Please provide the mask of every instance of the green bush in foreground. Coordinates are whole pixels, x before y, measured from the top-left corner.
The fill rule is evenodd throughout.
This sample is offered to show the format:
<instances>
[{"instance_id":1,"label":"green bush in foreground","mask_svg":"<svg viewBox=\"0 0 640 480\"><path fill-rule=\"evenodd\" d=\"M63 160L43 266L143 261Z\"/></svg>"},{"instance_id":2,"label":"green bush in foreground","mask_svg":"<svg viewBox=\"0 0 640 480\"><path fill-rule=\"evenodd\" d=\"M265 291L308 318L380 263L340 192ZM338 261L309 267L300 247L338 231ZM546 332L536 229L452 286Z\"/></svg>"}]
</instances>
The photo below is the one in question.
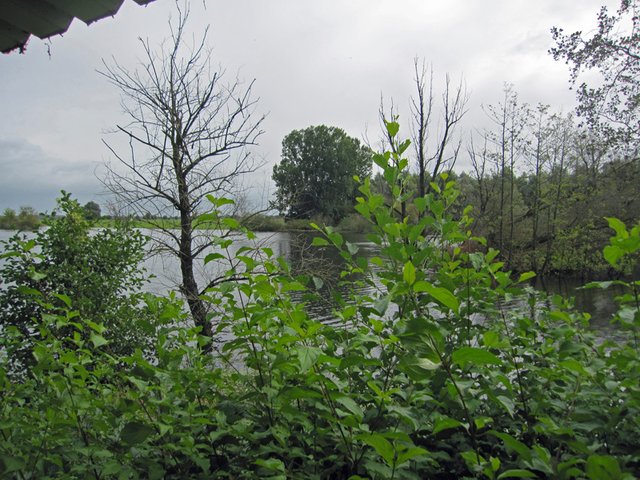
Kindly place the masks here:
<instances>
[{"instance_id":1,"label":"green bush in foreground","mask_svg":"<svg viewBox=\"0 0 640 480\"><path fill-rule=\"evenodd\" d=\"M150 337L154 336L154 321L145 309L139 307L142 296L140 290L144 280L144 272L137 267L144 254L144 237L134 230L123 228L90 232L92 224L85 219L85 210L64 191L51 218L45 221L46 229L39 230L30 239L18 234L1 244L0 285L0 330L7 335L19 334L18 341L5 347L13 371L21 372L25 366L33 362L32 349L41 335L42 328L61 340L76 333L84 338L88 333L62 324L51 314L62 308L69 309L69 321L77 316L79 321L106 328L105 336L111 342L104 348L113 355L132 354L136 349L148 347Z\"/></svg>"},{"instance_id":2,"label":"green bush in foreground","mask_svg":"<svg viewBox=\"0 0 640 480\"><path fill-rule=\"evenodd\" d=\"M205 295L216 308L217 341L211 356L200 353L208 340L195 329L184 328L181 310L174 300L147 297L147 309L156 317L174 320L156 336L152 354L112 355L104 327L77 314L74 305L52 308L33 320L39 331L33 347L34 362L22 381L7 376L7 355L0 356L0 475L10 478L373 478L377 479L466 478L630 479L640 470L640 369L636 339L639 326L638 282L626 282L617 319L629 339L597 341L587 327L588 316L569 310L562 299L554 298L552 308L543 307L532 291L519 285L533 274L514 280L495 260L497 251L466 253L457 246L470 238L468 211L458 220L449 213L458 192L450 181L421 199L406 190L406 142L396 146L397 153L374 156L393 194L394 204L371 192L368 179L361 184L357 210L371 225L370 239L381 246L380 256L369 260L358 256L358 249L329 227L313 242L320 248L337 248L346 262L340 279L348 286L369 285L374 294L350 294L337 298L336 322L328 326L310 317L304 301L293 301L289 293L298 291L311 300L322 283L314 278L293 278L286 263L267 248L242 248L231 254L229 238L212 237L217 249L206 260L229 263L228 278ZM610 219L616 234L604 256L614 266L640 247L640 225L630 230ZM23 341L21 331L8 328L2 335L2 353ZM407 198L420 216L415 224L397 216ZM65 339L57 337L51 325L71 331ZM389 123L389 133L394 137L398 124ZM205 218L215 222L215 210Z\"/></svg>"}]
</instances>

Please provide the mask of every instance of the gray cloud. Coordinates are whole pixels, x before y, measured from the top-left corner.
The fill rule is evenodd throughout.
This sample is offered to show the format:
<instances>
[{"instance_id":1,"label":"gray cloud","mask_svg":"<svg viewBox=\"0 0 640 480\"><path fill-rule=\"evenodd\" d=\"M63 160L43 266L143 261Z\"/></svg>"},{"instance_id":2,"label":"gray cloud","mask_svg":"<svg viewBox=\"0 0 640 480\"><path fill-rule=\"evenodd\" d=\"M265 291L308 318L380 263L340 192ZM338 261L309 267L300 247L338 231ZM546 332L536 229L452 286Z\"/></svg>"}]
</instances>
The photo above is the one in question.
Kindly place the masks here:
<instances>
[{"instance_id":1,"label":"gray cloud","mask_svg":"<svg viewBox=\"0 0 640 480\"><path fill-rule=\"evenodd\" d=\"M547 54L552 25L564 26L567 31L592 28L601 2L615 8L618 0L542 0L534 3L527 0L455 1L445 2L364 0L308 2L293 0L217 2L193 2L192 30L197 33L209 24L214 61L225 66L229 81L237 74L246 80L256 79L255 94L261 98L258 111L270 113L264 125L266 132L254 154L266 161L266 168L246 184L268 185L272 165L279 160L281 139L291 130L322 123L340 126L352 136L378 138L377 112L380 95L395 98L407 136L408 100L412 92L412 60L416 55L432 62L438 82L449 71L454 79L463 74L471 95L465 129L470 130L487 125L481 105L500 101L504 81L514 83L523 100L533 103L544 102L568 110L573 106L573 93L568 90L568 71ZM63 187L89 197L101 191L93 170L111 156L102 143L104 132L123 120L118 92L96 73L104 57L108 63L113 56L123 65L134 66L141 53L138 37L149 38L153 45L165 38L173 1L157 1L143 9L128 1L115 19L105 19L88 27L76 21L63 38L53 38L50 58L45 44L33 38L26 55L7 55L0 57L0 78L2 82L0 128L3 140L0 152L2 167L0 206L41 202L51 208L56 192ZM263 194L252 193L256 203Z\"/></svg>"},{"instance_id":2,"label":"gray cloud","mask_svg":"<svg viewBox=\"0 0 640 480\"><path fill-rule=\"evenodd\" d=\"M71 192L74 196L82 201L93 198L101 189L100 184L92 173L96 165L87 161L68 161L47 155L42 148L23 139L0 139L0 193L0 205L4 208L17 208L24 205L32 206L38 210L50 210L59 194L61 189Z\"/></svg>"}]
</instances>

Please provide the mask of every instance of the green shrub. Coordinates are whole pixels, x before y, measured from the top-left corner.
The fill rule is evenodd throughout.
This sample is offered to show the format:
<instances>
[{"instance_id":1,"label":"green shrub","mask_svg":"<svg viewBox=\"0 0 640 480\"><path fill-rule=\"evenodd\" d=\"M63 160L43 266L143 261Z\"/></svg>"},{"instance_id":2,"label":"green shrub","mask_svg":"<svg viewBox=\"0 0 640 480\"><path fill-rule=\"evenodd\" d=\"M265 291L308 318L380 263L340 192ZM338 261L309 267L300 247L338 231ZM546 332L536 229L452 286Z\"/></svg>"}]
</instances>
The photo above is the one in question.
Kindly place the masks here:
<instances>
[{"instance_id":1,"label":"green shrub","mask_svg":"<svg viewBox=\"0 0 640 480\"><path fill-rule=\"evenodd\" d=\"M113 229L90 232L91 225L85 218L83 208L67 194L63 194L51 218L45 222L48 228L39 231L29 240L18 234L3 243L2 263L0 267L0 326L5 332L14 329L22 335L22 341L9 352L16 371L32 362L32 347L39 334L39 322L47 320L50 311L62 308L73 309L83 321L104 325L107 338L113 340L108 350L115 355L128 354L148 343L154 327L144 309L137 307L142 300L140 288L144 280L144 272L137 266L143 257L145 240L140 233L130 229ZM70 330L54 325L46 327L60 339L70 336Z\"/></svg>"},{"instance_id":2,"label":"green shrub","mask_svg":"<svg viewBox=\"0 0 640 480\"><path fill-rule=\"evenodd\" d=\"M47 313L34 318L33 365L28 376L18 382L6 374L8 359L0 354L0 476L15 478L295 478L379 479L466 478L631 479L640 468L637 440L640 429L640 373L637 342L640 313L637 282L627 282L618 318L631 333L629 342L599 340L585 327L589 316L569 310L561 298L552 298L552 308L544 307L533 291L521 285L534 274L524 273L514 280L496 259L498 252L467 252L457 246L472 240L468 210L458 219L451 214L458 192L445 175L426 197L414 197L403 182L408 142L396 144L394 152L374 156L394 196L392 206L371 190L369 179L361 184L357 210L371 226L370 240L380 245L380 256L367 260L333 228L316 228L322 233L312 241L317 246L337 248L347 265L338 278L353 292L336 298L335 323L325 324L311 318L305 302L319 297L313 277L293 278L286 263L268 248L244 247L233 253L224 234L210 238L217 249L206 260L229 263L227 278L204 296L213 305L218 336L211 355L201 353L208 339L184 325L181 307L172 299L147 297L147 309L153 317L174 319L156 335L151 358L139 350L125 356L112 356L107 329L66 305L44 307ZM620 222L610 221L616 233L604 256L613 266L640 249L640 225L628 231ZM25 333L10 327L0 339L3 353L23 341ZM420 219L415 223L398 216L398 204L409 198ZM303 292L303 301L293 301L289 292ZM395 137L398 124L388 123L389 135ZM69 330L65 338L56 335L60 328Z\"/></svg>"}]
</instances>

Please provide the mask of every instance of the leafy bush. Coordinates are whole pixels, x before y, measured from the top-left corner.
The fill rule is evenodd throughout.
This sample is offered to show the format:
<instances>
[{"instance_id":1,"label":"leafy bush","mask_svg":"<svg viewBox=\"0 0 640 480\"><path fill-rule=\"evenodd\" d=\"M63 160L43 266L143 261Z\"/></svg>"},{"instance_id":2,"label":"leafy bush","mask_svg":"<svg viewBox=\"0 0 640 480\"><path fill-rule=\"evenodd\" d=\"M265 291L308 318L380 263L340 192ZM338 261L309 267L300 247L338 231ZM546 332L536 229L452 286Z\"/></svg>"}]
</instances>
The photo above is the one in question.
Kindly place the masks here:
<instances>
[{"instance_id":1,"label":"leafy bush","mask_svg":"<svg viewBox=\"0 0 640 480\"><path fill-rule=\"evenodd\" d=\"M220 341L211 345L214 354L203 354L210 339L183 325L182 308L172 299L147 297L147 309L156 318L173 318L155 337L153 358L140 351L116 358L110 351L109 330L66 305L42 307L33 338L34 366L20 382L7 375L7 355L0 360L0 475L11 478L326 478L361 479L476 478L631 479L639 470L640 373L637 344L596 339L587 327L588 315L571 311L560 297L548 309L530 289L520 286L532 273L513 279L496 260L498 252L466 252L458 246L471 239L469 211L456 220L451 213L458 191L446 178L426 196L415 198L404 179L406 141L389 153L374 155L392 194L392 204L371 191L369 179L361 184L357 210L371 226L370 240L380 245L381 255L370 260L358 256L358 248L331 228L323 228L313 244L338 249L346 264L339 280L349 286L368 285L372 294L348 294L336 299L335 322L330 325L311 319L304 302L320 295L313 277L293 278L288 265L268 248L244 247L232 253L230 240L223 235L211 239L217 248L206 260L228 263L227 281L220 282L204 296L215 308L215 323ZM615 266L640 248L640 225L630 230L613 221L616 234L604 257ZM636 338L640 322L637 282L627 282L618 317ZM13 328L1 338L3 353L22 343L25 333ZM410 200L419 217L415 223L398 216L400 203ZM293 301L290 292L303 292L304 301ZM61 339L54 328L68 328L68 335ZM394 137L398 124L389 123L389 134Z\"/></svg>"},{"instance_id":2,"label":"leafy bush","mask_svg":"<svg viewBox=\"0 0 640 480\"><path fill-rule=\"evenodd\" d=\"M143 257L145 240L138 232L128 229L90 231L91 224L85 220L84 209L64 191L52 216L46 223L47 228L40 230L30 239L17 234L3 244L2 263L0 267L0 326L4 332L18 331L22 340L9 350L14 369L18 371L31 362L33 344L38 335L39 321L54 322L46 327L50 333L61 339L69 336L73 331L59 326L47 315L60 308L74 309L76 315L84 321L107 328L106 337L113 341L108 350L115 355L128 354L145 345L154 328L144 310L137 307L141 300L140 288L144 280L144 272L139 270L138 263Z\"/></svg>"}]
</instances>

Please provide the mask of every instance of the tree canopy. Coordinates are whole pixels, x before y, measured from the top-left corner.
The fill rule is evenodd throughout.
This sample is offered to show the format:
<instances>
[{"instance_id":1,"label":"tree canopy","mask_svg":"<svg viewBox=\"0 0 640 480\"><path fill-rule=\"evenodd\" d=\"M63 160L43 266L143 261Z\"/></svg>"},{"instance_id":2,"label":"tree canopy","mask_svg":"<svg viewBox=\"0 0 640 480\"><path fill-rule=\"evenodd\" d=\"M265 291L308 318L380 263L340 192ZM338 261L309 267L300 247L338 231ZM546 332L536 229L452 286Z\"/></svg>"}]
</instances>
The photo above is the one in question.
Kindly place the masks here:
<instances>
[{"instance_id":1,"label":"tree canopy","mask_svg":"<svg viewBox=\"0 0 640 480\"><path fill-rule=\"evenodd\" d=\"M91 220L95 219L99 219L101 216L101 208L97 203L93 201L88 201L83 207L84 212L87 219Z\"/></svg>"},{"instance_id":2,"label":"tree canopy","mask_svg":"<svg viewBox=\"0 0 640 480\"><path fill-rule=\"evenodd\" d=\"M369 175L371 170L371 151L357 139L350 137L340 128L321 125L293 131L283 139L281 162L274 166L272 177L277 187L276 198L274 205L282 214L294 218L310 218L317 215L321 215L334 222L340 221L351 209L355 200L356 186L353 176L365 177Z\"/></svg>"},{"instance_id":3,"label":"tree canopy","mask_svg":"<svg viewBox=\"0 0 640 480\"><path fill-rule=\"evenodd\" d=\"M577 84L578 114L585 119L588 126L600 132L610 141L632 152L637 151L640 141L640 101L640 29L640 0L622 0L616 13L610 14L606 7L602 7L599 13L597 30L589 36L585 36L580 30L568 35L560 28L552 28L552 34L557 45L549 51L556 60L563 60L570 66L572 86ZM598 71L601 81L594 86L585 82L579 83L579 78L584 72Z\"/></svg>"}]
</instances>

